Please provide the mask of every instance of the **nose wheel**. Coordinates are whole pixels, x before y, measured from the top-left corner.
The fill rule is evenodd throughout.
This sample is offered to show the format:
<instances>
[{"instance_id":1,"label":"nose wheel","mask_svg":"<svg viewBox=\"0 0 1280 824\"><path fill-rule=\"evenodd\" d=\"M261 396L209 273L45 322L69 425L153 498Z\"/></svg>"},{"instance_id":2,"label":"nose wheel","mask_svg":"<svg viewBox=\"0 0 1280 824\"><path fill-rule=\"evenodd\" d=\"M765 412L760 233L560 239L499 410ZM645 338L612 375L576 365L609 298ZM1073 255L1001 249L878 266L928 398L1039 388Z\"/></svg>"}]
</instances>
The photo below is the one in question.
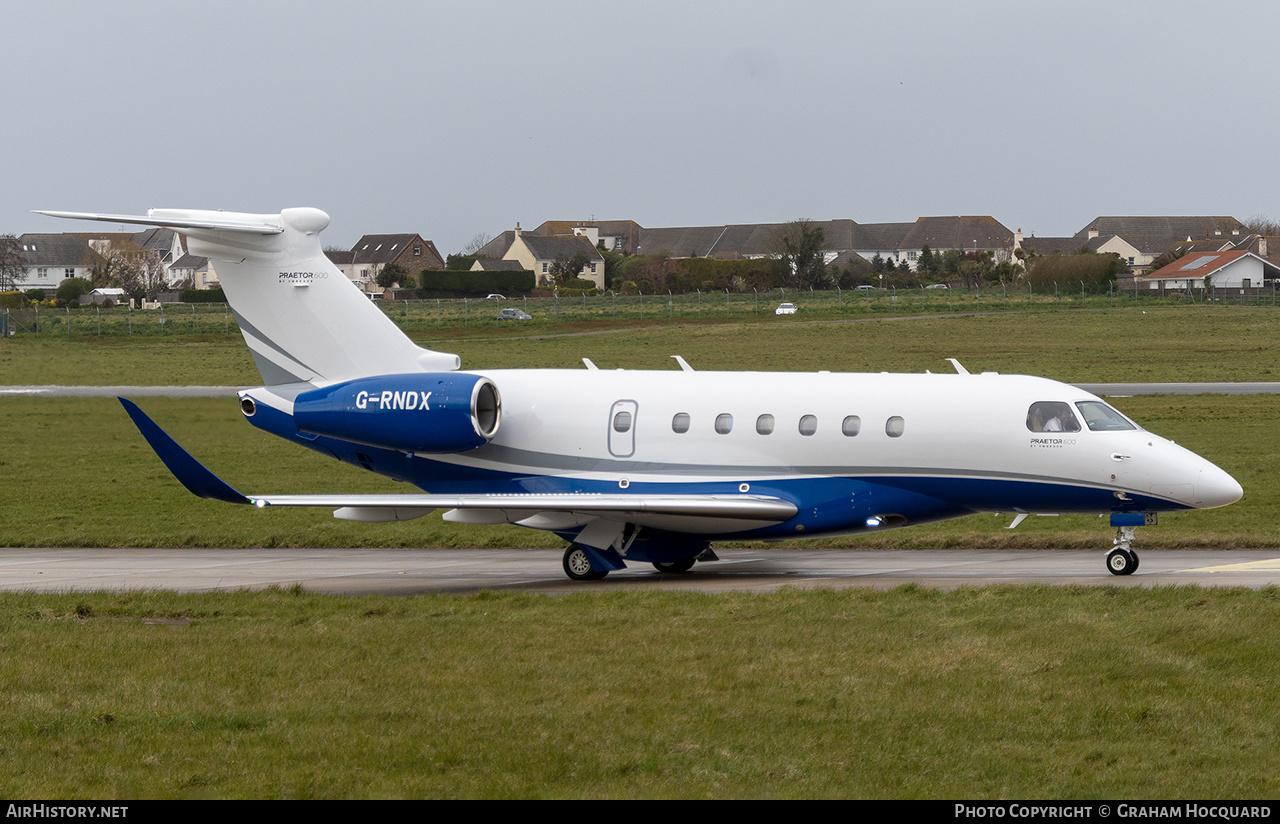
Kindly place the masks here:
<instances>
[{"instance_id":1,"label":"nose wheel","mask_svg":"<svg viewBox=\"0 0 1280 824\"><path fill-rule=\"evenodd\" d=\"M1109 572L1115 575L1129 575L1136 571L1139 565L1139 559L1137 553L1132 550L1131 545L1135 537L1136 527L1130 526L1120 526L1117 531L1112 550L1108 552L1106 559L1106 565Z\"/></svg>"},{"instance_id":2,"label":"nose wheel","mask_svg":"<svg viewBox=\"0 0 1280 824\"><path fill-rule=\"evenodd\" d=\"M1110 551L1107 556L1106 563L1109 572L1116 575L1130 575L1138 568L1139 563L1137 554L1132 551L1117 548Z\"/></svg>"}]
</instances>

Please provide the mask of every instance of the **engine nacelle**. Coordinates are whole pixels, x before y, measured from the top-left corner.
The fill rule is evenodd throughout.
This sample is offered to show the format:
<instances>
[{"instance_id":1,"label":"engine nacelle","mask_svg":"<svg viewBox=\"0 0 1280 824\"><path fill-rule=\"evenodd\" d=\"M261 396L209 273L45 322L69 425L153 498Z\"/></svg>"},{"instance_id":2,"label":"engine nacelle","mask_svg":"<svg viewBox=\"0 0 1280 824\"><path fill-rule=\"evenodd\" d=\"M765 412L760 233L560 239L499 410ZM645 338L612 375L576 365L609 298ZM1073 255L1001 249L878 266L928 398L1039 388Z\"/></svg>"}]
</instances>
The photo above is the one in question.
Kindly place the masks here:
<instances>
[{"instance_id":1,"label":"engine nacelle","mask_svg":"<svg viewBox=\"0 0 1280 824\"><path fill-rule=\"evenodd\" d=\"M294 401L294 421L300 431L373 446L409 452L434 453L457 453L484 445L498 432L501 415L501 400L496 386L489 378L461 373L427 373L423 374L396 374L356 379L299 394Z\"/></svg>"}]
</instances>

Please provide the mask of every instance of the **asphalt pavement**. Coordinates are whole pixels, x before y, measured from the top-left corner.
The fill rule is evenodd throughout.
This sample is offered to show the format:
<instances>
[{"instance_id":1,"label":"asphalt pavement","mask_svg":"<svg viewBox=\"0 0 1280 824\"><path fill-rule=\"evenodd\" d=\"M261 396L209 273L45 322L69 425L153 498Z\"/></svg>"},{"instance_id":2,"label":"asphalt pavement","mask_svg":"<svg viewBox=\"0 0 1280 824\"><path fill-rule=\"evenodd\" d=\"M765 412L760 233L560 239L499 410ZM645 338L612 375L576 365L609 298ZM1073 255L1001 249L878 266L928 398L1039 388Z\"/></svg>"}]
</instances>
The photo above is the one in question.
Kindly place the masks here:
<instances>
[{"instance_id":1,"label":"asphalt pavement","mask_svg":"<svg viewBox=\"0 0 1280 824\"><path fill-rule=\"evenodd\" d=\"M765 592L782 588L891 588L909 583L948 591L966 585L1027 584L1146 587L1187 585L1258 588L1280 585L1280 550L1139 550L1140 568L1130 576L1113 576L1105 570L1103 548L1110 536L1102 530L1099 550L849 550L780 548L761 550L716 549L719 561L699 564L688 574L662 574L647 564L637 564L597 582L573 582L561 571L561 550L479 549L0 549L0 591L172 590L181 592L224 591L300 585L307 590L345 595L455 593L510 589L546 594L650 588L707 592Z\"/></svg>"}]
</instances>

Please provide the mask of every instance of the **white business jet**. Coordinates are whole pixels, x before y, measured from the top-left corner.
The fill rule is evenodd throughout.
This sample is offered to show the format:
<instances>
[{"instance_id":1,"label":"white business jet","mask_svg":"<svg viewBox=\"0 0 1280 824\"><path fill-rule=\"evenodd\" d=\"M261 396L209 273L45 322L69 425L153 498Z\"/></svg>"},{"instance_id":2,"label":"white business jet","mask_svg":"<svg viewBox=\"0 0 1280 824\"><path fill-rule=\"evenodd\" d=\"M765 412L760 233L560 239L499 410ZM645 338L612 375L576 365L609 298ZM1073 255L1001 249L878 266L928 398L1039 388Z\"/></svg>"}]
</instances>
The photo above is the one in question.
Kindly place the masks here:
<instances>
[{"instance_id":1,"label":"white business jet","mask_svg":"<svg viewBox=\"0 0 1280 824\"><path fill-rule=\"evenodd\" d=\"M573 580L599 579L633 560L676 574L715 557L710 543L720 540L774 540L865 533L987 512L1014 514L1014 526L1029 514L1106 513L1118 531L1105 560L1109 572L1130 575L1140 563L1132 547L1136 526L1155 523L1157 512L1222 507L1242 497L1242 486L1216 465L1134 423L1099 398L1070 385L1035 377L969 373L953 359L956 374L877 374L698 372L678 356L672 371L601 371L584 358L585 369L461 370L458 356L421 348L412 342L324 256L319 236L330 217L315 208L294 208L270 215L163 209L140 216L42 212L57 217L169 227L186 233L191 254L210 257L266 386L239 393L241 413L256 427L326 455L417 486L422 493L397 495L244 495L211 474L129 401L121 399L139 429L176 477L196 495L241 505L329 507L337 518L373 522L414 519L443 508L447 522L516 525L553 532L569 542L562 565Z\"/></svg>"}]
</instances>

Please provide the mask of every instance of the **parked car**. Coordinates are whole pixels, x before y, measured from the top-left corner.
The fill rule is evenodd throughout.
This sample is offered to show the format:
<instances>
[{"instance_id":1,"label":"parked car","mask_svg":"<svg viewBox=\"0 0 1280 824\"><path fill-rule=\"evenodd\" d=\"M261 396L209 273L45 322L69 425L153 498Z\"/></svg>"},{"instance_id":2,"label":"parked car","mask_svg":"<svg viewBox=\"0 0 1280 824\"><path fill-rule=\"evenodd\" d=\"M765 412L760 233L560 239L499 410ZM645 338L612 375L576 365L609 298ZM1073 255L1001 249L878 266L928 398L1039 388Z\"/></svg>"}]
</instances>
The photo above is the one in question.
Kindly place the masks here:
<instances>
[{"instance_id":1,"label":"parked car","mask_svg":"<svg viewBox=\"0 0 1280 824\"><path fill-rule=\"evenodd\" d=\"M949 284L937 283L935 284L931 284L925 287L927 289L949 289Z\"/></svg>"},{"instance_id":2,"label":"parked car","mask_svg":"<svg viewBox=\"0 0 1280 824\"><path fill-rule=\"evenodd\" d=\"M775 315L785 315L794 314L797 312L797 308L793 303L783 302L775 309Z\"/></svg>"},{"instance_id":3,"label":"parked car","mask_svg":"<svg viewBox=\"0 0 1280 824\"><path fill-rule=\"evenodd\" d=\"M522 310L515 308L505 308L500 310L497 316L497 320L530 320L531 316Z\"/></svg>"},{"instance_id":4,"label":"parked car","mask_svg":"<svg viewBox=\"0 0 1280 824\"><path fill-rule=\"evenodd\" d=\"M506 300L505 296L498 294L488 294L485 299L488 300Z\"/></svg>"},{"instance_id":5,"label":"parked car","mask_svg":"<svg viewBox=\"0 0 1280 824\"><path fill-rule=\"evenodd\" d=\"M861 291L872 291L876 289L876 287L869 285L864 284L856 286L856 290Z\"/></svg>"}]
</instances>

